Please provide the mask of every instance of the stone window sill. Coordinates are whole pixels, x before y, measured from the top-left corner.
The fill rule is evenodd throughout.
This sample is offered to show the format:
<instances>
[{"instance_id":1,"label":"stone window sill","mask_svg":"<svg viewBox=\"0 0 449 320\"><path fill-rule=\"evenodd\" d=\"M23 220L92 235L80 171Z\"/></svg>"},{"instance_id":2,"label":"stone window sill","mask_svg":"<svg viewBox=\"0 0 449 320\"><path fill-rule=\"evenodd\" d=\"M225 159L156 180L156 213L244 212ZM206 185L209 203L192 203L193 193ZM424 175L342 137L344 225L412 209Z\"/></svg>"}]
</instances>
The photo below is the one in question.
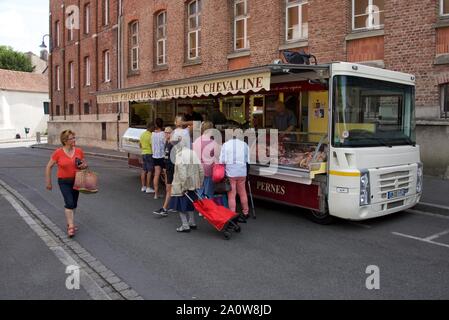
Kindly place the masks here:
<instances>
[{"instance_id":1,"label":"stone window sill","mask_svg":"<svg viewBox=\"0 0 449 320\"><path fill-rule=\"evenodd\" d=\"M345 39L347 41L374 37L383 36L385 35L385 33L384 29L378 29L374 30L371 30L355 31L352 33L347 35Z\"/></svg>"},{"instance_id":2,"label":"stone window sill","mask_svg":"<svg viewBox=\"0 0 449 320\"><path fill-rule=\"evenodd\" d=\"M154 66L152 71L155 72L163 71L167 71L169 68L167 64L163 65L156 65Z\"/></svg>"},{"instance_id":3,"label":"stone window sill","mask_svg":"<svg viewBox=\"0 0 449 320\"><path fill-rule=\"evenodd\" d=\"M183 67L187 67L191 66L200 65L202 64L202 60L201 59L198 59L194 60L189 60L184 62Z\"/></svg>"},{"instance_id":4,"label":"stone window sill","mask_svg":"<svg viewBox=\"0 0 449 320\"><path fill-rule=\"evenodd\" d=\"M298 48L308 47L308 40L303 40L294 42L288 43L286 43L282 45L279 47L279 51L287 50L291 49Z\"/></svg>"},{"instance_id":5,"label":"stone window sill","mask_svg":"<svg viewBox=\"0 0 449 320\"><path fill-rule=\"evenodd\" d=\"M433 26L435 29L449 27L449 16L440 16L438 20Z\"/></svg>"},{"instance_id":6,"label":"stone window sill","mask_svg":"<svg viewBox=\"0 0 449 320\"><path fill-rule=\"evenodd\" d=\"M228 54L227 58L228 60L236 58L250 56L250 54L251 54L249 50L244 50L240 51L234 52L230 54Z\"/></svg>"},{"instance_id":7,"label":"stone window sill","mask_svg":"<svg viewBox=\"0 0 449 320\"><path fill-rule=\"evenodd\" d=\"M131 77L138 76L140 75L140 71L139 70L131 71L131 69L128 73L127 77Z\"/></svg>"},{"instance_id":8,"label":"stone window sill","mask_svg":"<svg viewBox=\"0 0 449 320\"><path fill-rule=\"evenodd\" d=\"M443 54L437 55L434 61L434 65L442 65L449 64L449 53L445 54Z\"/></svg>"}]
</instances>

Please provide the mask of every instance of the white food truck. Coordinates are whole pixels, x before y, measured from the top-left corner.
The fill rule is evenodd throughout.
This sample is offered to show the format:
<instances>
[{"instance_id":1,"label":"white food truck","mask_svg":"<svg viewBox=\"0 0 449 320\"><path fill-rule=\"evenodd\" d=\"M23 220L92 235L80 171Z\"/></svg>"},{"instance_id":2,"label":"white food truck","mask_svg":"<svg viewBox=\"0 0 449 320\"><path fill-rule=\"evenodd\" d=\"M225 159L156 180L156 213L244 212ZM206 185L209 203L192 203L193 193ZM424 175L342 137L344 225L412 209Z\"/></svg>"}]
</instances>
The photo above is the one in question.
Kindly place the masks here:
<instances>
[{"instance_id":1,"label":"white food truck","mask_svg":"<svg viewBox=\"0 0 449 320\"><path fill-rule=\"evenodd\" d=\"M279 132L279 141L276 147L279 152L279 164L274 173L269 165L252 163L249 179L255 197L310 210L311 218L320 223L328 223L335 217L351 220L363 220L382 216L405 210L416 205L421 198L423 169L420 159L420 151L415 138L415 76L353 63L336 62L322 65L307 65L277 64L164 83L152 84L145 88L105 94L103 101L130 101L130 128L122 138L122 150L129 153L130 165L139 166L139 138L147 121L162 117L167 124L173 123L174 116L183 112L185 106L192 105L196 111L207 116L213 105L219 105L221 110L233 124L248 128L273 130L276 114L275 101L282 100L295 119L295 130L288 132ZM238 88L244 82L246 87Z\"/></svg>"}]
</instances>

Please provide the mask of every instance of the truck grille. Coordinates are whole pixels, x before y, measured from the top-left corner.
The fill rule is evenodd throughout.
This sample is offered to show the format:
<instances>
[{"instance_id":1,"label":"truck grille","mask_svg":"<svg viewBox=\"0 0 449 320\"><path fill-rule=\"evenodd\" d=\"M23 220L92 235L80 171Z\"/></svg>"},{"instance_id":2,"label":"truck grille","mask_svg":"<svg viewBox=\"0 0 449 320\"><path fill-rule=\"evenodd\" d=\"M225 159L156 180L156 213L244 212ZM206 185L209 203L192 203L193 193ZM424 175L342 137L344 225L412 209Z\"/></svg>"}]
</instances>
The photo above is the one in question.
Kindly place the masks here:
<instances>
[{"instance_id":1,"label":"truck grille","mask_svg":"<svg viewBox=\"0 0 449 320\"><path fill-rule=\"evenodd\" d=\"M379 186L379 191L380 189L379 195L381 199L388 199L387 193L391 191L399 190L404 189L409 189L412 181L412 177L409 170L405 171L399 171L380 175Z\"/></svg>"}]
</instances>

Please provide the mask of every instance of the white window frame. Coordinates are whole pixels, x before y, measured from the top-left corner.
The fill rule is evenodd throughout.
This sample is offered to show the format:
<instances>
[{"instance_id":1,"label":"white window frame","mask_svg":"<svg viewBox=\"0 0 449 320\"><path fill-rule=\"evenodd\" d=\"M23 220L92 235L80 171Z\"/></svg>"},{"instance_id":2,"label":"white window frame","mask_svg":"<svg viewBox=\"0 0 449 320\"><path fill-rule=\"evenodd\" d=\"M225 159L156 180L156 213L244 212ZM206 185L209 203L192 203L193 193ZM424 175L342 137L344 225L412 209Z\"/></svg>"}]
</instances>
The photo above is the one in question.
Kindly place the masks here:
<instances>
[{"instance_id":1,"label":"white window frame","mask_svg":"<svg viewBox=\"0 0 449 320\"><path fill-rule=\"evenodd\" d=\"M91 84L91 68L90 57L88 56L84 58L85 68L85 86L90 86Z\"/></svg>"},{"instance_id":2,"label":"white window frame","mask_svg":"<svg viewBox=\"0 0 449 320\"><path fill-rule=\"evenodd\" d=\"M356 19L355 10L355 1L358 1L356 0L352 0L352 30L354 31L367 30L375 30L384 28L384 24L375 25L374 26L372 22L373 20L373 13L372 9L373 5L373 0L369 0L368 8L365 10L369 10L368 17L368 22L369 20L368 26L361 28L355 28L355 17ZM385 8L384 10L379 10L378 12L380 18L380 13L385 12ZM367 14L365 13L361 15L357 15L357 17L360 16L364 16Z\"/></svg>"},{"instance_id":3,"label":"white window frame","mask_svg":"<svg viewBox=\"0 0 449 320\"><path fill-rule=\"evenodd\" d=\"M288 0L285 0L286 5L285 18L285 41L288 42L295 42L308 39L308 32L307 30L307 35L304 35L303 22L302 20L303 6L309 5L309 1L307 0L298 0L294 2L288 2ZM293 29L289 27L289 9L294 7L297 7L298 13L298 17L299 37L295 38L293 37L289 40L288 35L289 29Z\"/></svg>"},{"instance_id":4,"label":"white window frame","mask_svg":"<svg viewBox=\"0 0 449 320\"><path fill-rule=\"evenodd\" d=\"M73 62L69 62L69 85L70 89L74 89L75 87L75 82L74 75L75 77L74 70L74 64Z\"/></svg>"},{"instance_id":5,"label":"white window frame","mask_svg":"<svg viewBox=\"0 0 449 320\"><path fill-rule=\"evenodd\" d=\"M61 91L60 80L60 66L58 66L60 65L56 66L56 91Z\"/></svg>"},{"instance_id":6,"label":"white window frame","mask_svg":"<svg viewBox=\"0 0 449 320\"><path fill-rule=\"evenodd\" d=\"M85 34L89 34L90 32L90 3L89 3L85 5L84 10L84 28Z\"/></svg>"},{"instance_id":7,"label":"white window frame","mask_svg":"<svg viewBox=\"0 0 449 320\"><path fill-rule=\"evenodd\" d=\"M156 65L160 66L162 65L166 65L167 63L166 43L167 37L167 11L162 11L157 15L156 20ZM159 18L162 14L164 17L163 24L159 26ZM162 47L162 56L159 55L159 51L161 45ZM161 28L163 36L159 38L160 30ZM160 62L160 58L162 58L162 62Z\"/></svg>"},{"instance_id":8,"label":"white window frame","mask_svg":"<svg viewBox=\"0 0 449 320\"><path fill-rule=\"evenodd\" d=\"M55 26L55 31L56 43L56 47L60 47L60 21L56 21Z\"/></svg>"},{"instance_id":9,"label":"white window frame","mask_svg":"<svg viewBox=\"0 0 449 320\"><path fill-rule=\"evenodd\" d=\"M235 0L234 3L234 51L248 50L249 48L248 31L248 25L247 21L249 17L248 14L248 5L247 0ZM237 23L240 21L244 21L244 38L243 36L244 46L241 48L237 48ZM239 16L237 16L237 5L241 3L244 3L244 14Z\"/></svg>"},{"instance_id":10,"label":"white window frame","mask_svg":"<svg viewBox=\"0 0 449 320\"><path fill-rule=\"evenodd\" d=\"M198 9L201 7L201 0L192 0L187 4L188 12L188 35L187 33L188 51L187 56L189 60L194 60L199 58L200 56L199 52L201 49L200 41L201 33L201 10ZM191 34L195 34L196 46L196 54L195 56L191 56L191 52L190 41ZM194 14L190 14L190 7L193 2L197 3L196 4L196 13ZM190 19L195 17L196 21L196 28L191 28L190 23Z\"/></svg>"},{"instance_id":11,"label":"white window frame","mask_svg":"<svg viewBox=\"0 0 449 320\"><path fill-rule=\"evenodd\" d=\"M109 0L103 0L103 12L104 26L108 26L109 24L109 8L110 8L109 4Z\"/></svg>"},{"instance_id":12,"label":"white window frame","mask_svg":"<svg viewBox=\"0 0 449 320\"><path fill-rule=\"evenodd\" d=\"M106 83L111 81L110 74L110 54L109 50L105 50L107 51L104 51L103 58L104 64L103 62L104 68L104 82Z\"/></svg>"},{"instance_id":13,"label":"white window frame","mask_svg":"<svg viewBox=\"0 0 449 320\"><path fill-rule=\"evenodd\" d=\"M68 41L73 41L74 39L74 21L73 15L74 17L74 13L73 11L67 15L70 20L69 30Z\"/></svg>"},{"instance_id":14,"label":"white window frame","mask_svg":"<svg viewBox=\"0 0 449 320\"><path fill-rule=\"evenodd\" d=\"M132 71L137 71L139 68L139 21L135 21L130 24L130 61L131 65L130 66ZM136 52L136 61L134 61L134 52ZM134 26L136 26L136 32L134 32ZM134 37L136 38L134 44ZM136 67L133 67L135 63Z\"/></svg>"},{"instance_id":15,"label":"white window frame","mask_svg":"<svg viewBox=\"0 0 449 320\"><path fill-rule=\"evenodd\" d=\"M449 11L448 13L444 13L444 0L440 0L440 16L445 16L443 17L449 16Z\"/></svg>"}]
</instances>

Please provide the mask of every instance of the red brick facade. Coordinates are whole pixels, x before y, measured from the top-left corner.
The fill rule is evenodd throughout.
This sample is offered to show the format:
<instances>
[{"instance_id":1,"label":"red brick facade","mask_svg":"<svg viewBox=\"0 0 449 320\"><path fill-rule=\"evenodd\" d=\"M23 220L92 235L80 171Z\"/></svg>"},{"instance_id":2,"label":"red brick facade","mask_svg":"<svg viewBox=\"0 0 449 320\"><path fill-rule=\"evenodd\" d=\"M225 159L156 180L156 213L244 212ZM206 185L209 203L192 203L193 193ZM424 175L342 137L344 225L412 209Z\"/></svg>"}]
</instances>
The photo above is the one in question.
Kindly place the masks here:
<instances>
[{"instance_id":1,"label":"red brick facade","mask_svg":"<svg viewBox=\"0 0 449 320\"><path fill-rule=\"evenodd\" d=\"M103 27L102 6L105 0L82 0L74 1L50 0L52 35L54 40L55 21L64 19L64 6L75 5L80 7L81 30L75 30L75 41L67 42L67 29L61 29L61 48L53 48L51 56L52 72L51 80L55 81L54 70L57 65L65 66L61 70L65 80L60 91L55 91L55 83L52 84L52 122L64 125L64 115L55 116L55 105L75 104L75 115L69 119L66 112L65 122L91 122L94 126L103 121L112 127L126 126L128 106L111 105L97 106L94 93L119 87L118 65L120 29L123 43L123 87L132 87L162 81L185 78L271 63L280 57L283 49L304 49L316 55L319 63L334 61L350 61L368 63L394 70L415 74L417 79L416 105L418 119L441 121L439 85L449 81L449 19L440 16L440 0L385 1L384 28L360 32L352 32L352 0L309 0L308 21L308 38L291 44L285 42L286 0L247 0L248 10L248 31L249 49L239 53L233 52L233 0L202 0L201 19L201 54L199 59L189 62L187 58L187 6L191 0L160 0L150 1L128 0L109 0L110 12L110 23ZM156 65L155 51L156 15L165 10L167 14L167 64L161 67ZM139 71L130 72L130 24L133 20L139 22ZM83 6L90 2L91 20L91 32L86 36L83 31ZM104 83L103 53L106 49L110 51L111 82ZM86 56L90 56L92 73L90 88L83 85L84 71L83 62ZM75 62L76 78L75 89L68 89L67 68L70 61ZM84 102L91 102L91 115L84 115ZM106 145L113 146L118 132L107 138ZM123 19L119 24L118 8L123 1ZM91 136L89 141L100 141L101 136ZM95 134L102 135L97 129Z\"/></svg>"}]
</instances>

